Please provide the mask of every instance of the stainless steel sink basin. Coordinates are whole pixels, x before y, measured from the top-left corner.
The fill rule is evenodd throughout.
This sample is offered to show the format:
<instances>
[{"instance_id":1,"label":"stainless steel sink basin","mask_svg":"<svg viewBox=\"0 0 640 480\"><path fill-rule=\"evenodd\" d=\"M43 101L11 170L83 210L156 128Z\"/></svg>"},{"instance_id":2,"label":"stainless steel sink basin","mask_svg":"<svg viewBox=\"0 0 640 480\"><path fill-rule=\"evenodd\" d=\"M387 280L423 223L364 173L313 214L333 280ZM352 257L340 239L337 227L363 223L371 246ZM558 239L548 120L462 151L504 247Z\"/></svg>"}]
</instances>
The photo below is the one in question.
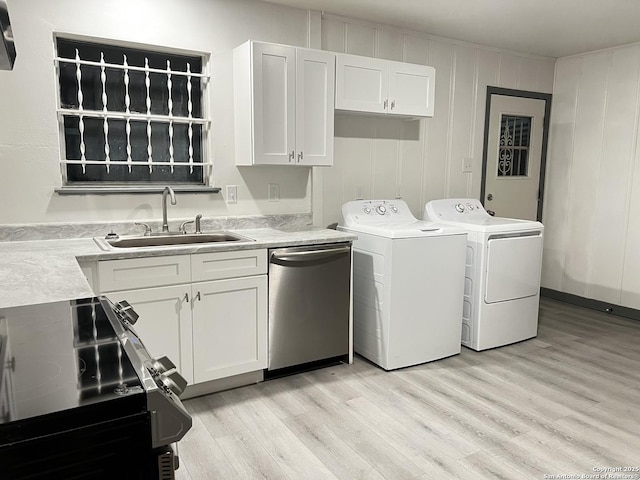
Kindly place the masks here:
<instances>
[{"instance_id":1,"label":"stainless steel sink basin","mask_svg":"<svg viewBox=\"0 0 640 480\"><path fill-rule=\"evenodd\" d=\"M212 243L222 243L242 241L253 241L253 239L225 231L196 234L167 234L147 236L124 236L114 239L106 239L96 238L96 242L103 248L135 248L175 246Z\"/></svg>"}]
</instances>

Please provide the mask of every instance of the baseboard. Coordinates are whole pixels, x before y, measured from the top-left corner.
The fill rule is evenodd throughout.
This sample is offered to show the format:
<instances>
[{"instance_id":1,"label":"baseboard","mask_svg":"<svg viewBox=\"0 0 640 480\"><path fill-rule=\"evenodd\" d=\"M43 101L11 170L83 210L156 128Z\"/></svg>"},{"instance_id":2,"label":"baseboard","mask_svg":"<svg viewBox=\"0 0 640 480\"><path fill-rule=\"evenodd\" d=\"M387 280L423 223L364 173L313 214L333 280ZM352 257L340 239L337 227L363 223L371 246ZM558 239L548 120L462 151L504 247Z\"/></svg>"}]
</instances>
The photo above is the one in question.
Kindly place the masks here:
<instances>
[{"instance_id":1,"label":"baseboard","mask_svg":"<svg viewBox=\"0 0 640 480\"><path fill-rule=\"evenodd\" d=\"M640 310L613 304L597 300L587 298L542 287L539 292L541 296L602 312L622 317L640 321Z\"/></svg>"},{"instance_id":2,"label":"baseboard","mask_svg":"<svg viewBox=\"0 0 640 480\"><path fill-rule=\"evenodd\" d=\"M259 370L207 382L205 382L187 386L184 393L180 398L183 400L209 394L253 384L262 382L264 378L263 370Z\"/></svg>"}]
</instances>

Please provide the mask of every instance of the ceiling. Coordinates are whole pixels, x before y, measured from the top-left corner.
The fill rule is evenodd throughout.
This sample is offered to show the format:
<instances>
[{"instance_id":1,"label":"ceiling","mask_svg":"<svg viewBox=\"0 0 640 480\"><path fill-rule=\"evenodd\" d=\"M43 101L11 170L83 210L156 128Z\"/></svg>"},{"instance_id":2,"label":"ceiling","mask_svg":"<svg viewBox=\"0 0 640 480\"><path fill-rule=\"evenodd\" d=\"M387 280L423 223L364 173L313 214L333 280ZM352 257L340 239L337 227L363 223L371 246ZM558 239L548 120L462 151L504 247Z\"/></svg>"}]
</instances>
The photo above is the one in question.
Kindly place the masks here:
<instances>
[{"instance_id":1,"label":"ceiling","mask_svg":"<svg viewBox=\"0 0 640 480\"><path fill-rule=\"evenodd\" d=\"M433 35L541 56L557 58L631 43L640 42L640 0L406 0L267 0L273 3L314 10L419 31Z\"/></svg>"}]
</instances>

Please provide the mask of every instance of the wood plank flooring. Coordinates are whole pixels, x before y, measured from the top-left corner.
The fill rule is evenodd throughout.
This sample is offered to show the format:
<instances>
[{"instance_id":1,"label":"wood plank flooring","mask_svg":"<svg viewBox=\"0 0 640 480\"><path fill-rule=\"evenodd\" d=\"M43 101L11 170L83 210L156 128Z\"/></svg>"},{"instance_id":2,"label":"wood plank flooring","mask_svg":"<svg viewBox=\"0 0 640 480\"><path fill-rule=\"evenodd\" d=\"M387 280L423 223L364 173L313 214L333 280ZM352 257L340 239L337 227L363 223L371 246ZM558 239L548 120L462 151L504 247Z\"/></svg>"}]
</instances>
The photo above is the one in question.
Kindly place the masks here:
<instances>
[{"instance_id":1,"label":"wood plank flooring","mask_svg":"<svg viewBox=\"0 0 640 480\"><path fill-rule=\"evenodd\" d=\"M179 444L181 465L176 478L183 480L218 479L274 479L278 480L335 479L420 479L544 479L559 475L594 475L595 468L640 466L640 323L542 298L538 338L482 353L463 348L460 356L388 373L357 356L353 365L340 365L185 401L185 405L193 417L193 428Z\"/></svg>"}]
</instances>

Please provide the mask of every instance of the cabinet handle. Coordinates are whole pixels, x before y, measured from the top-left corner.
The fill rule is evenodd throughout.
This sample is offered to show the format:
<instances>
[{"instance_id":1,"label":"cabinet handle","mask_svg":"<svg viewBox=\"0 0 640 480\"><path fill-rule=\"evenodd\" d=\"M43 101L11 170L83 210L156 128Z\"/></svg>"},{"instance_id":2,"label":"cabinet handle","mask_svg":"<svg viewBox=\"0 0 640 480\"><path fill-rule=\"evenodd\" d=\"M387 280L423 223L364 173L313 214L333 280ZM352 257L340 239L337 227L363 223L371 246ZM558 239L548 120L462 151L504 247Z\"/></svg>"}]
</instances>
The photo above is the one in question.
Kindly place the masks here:
<instances>
[{"instance_id":1,"label":"cabinet handle","mask_svg":"<svg viewBox=\"0 0 640 480\"><path fill-rule=\"evenodd\" d=\"M385 111L387 108L388 102L389 101L385 99L383 105Z\"/></svg>"},{"instance_id":2,"label":"cabinet handle","mask_svg":"<svg viewBox=\"0 0 640 480\"><path fill-rule=\"evenodd\" d=\"M185 293L184 299L186 303L187 302L188 304L189 300L189 296L188 293Z\"/></svg>"},{"instance_id":3,"label":"cabinet handle","mask_svg":"<svg viewBox=\"0 0 640 480\"><path fill-rule=\"evenodd\" d=\"M298 155L298 161L299 163L302 159L303 161L303 152L301 151Z\"/></svg>"},{"instance_id":4,"label":"cabinet handle","mask_svg":"<svg viewBox=\"0 0 640 480\"><path fill-rule=\"evenodd\" d=\"M395 106L395 101L394 99L391 103L391 110L393 110Z\"/></svg>"},{"instance_id":5,"label":"cabinet handle","mask_svg":"<svg viewBox=\"0 0 640 480\"><path fill-rule=\"evenodd\" d=\"M293 161L295 157L295 152L293 149L289 155L289 162Z\"/></svg>"},{"instance_id":6,"label":"cabinet handle","mask_svg":"<svg viewBox=\"0 0 640 480\"><path fill-rule=\"evenodd\" d=\"M195 297L195 299L199 301L201 300L201 296L200 291L198 291Z\"/></svg>"},{"instance_id":7,"label":"cabinet handle","mask_svg":"<svg viewBox=\"0 0 640 480\"><path fill-rule=\"evenodd\" d=\"M7 368L11 369L12 372L15 373L15 356L11 356L11 358L7 361L6 366Z\"/></svg>"}]
</instances>

